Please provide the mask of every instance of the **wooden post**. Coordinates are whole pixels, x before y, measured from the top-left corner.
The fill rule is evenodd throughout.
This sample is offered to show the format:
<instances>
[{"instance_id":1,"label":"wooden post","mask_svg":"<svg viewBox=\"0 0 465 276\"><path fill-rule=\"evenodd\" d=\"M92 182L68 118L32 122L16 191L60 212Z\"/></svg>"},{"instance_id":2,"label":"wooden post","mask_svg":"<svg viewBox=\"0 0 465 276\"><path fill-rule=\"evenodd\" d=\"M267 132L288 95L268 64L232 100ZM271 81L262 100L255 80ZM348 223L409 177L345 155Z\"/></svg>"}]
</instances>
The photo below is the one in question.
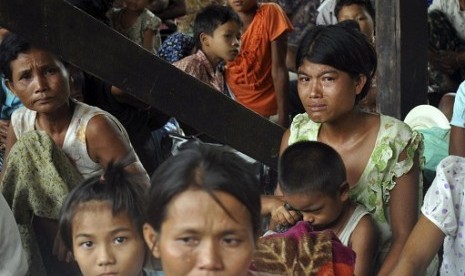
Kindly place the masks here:
<instances>
[{"instance_id":1,"label":"wooden post","mask_svg":"<svg viewBox=\"0 0 465 276\"><path fill-rule=\"evenodd\" d=\"M376 0L376 42L378 54L378 102L382 113L401 119L415 106L427 103L427 47L428 43L427 30L427 5L425 0Z\"/></svg>"}]
</instances>

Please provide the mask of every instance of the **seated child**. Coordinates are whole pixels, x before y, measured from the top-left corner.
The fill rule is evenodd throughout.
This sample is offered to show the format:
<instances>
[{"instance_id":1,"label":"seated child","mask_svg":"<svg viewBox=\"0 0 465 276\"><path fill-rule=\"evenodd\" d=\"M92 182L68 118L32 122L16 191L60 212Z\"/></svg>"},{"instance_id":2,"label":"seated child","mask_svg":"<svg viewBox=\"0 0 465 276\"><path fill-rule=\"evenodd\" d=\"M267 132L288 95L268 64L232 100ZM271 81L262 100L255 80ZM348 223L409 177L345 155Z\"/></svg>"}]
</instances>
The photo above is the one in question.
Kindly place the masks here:
<instances>
[{"instance_id":1,"label":"seated child","mask_svg":"<svg viewBox=\"0 0 465 276\"><path fill-rule=\"evenodd\" d=\"M145 187L141 178L136 174L129 176L125 174L120 163L109 167L103 176L95 176L87 179L70 192L65 201L60 212L59 229L60 236L65 248L75 259L83 276L119 273L118 275L135 275L142 276L146 250L142 234L142 225L144 221L145 200L144 199Z\"/></svg>"},{"instance_id":2,"label":"seated child","mask_svg":"<svg viewBox=\"0 0 465 276\"><path fill-rule=\"evenodd\" d=\"M141 0L137 1L129 0L123 0L124 4L124 8L115 8L109 11L108 16L111 22L111 26L116 30L152 53L156 53L161 44L161 37L159 32L159 28L161 24L161 19L154 15L151 11L147 9L148 5L154 0Z\"/></svg>"},{"instance_id":3,"label":"seated child","mask_svg":"<svg viewBox=\"0 0 465 276\"><path fill-rule=\"evenodd\" d=\"M410 235L405 245L401 254L397 265L390 275L424 275L426 269L439 249L443 246L443 259L440 270L440 275L463 275L465 268L465 264L462 259L465 255L465 237L464 233L465 227L465 203L464 199L465 185L465 158L457 156L449 156L442 160L437 167L435 179L425 196L423 205L421 209L422 214Z\"/></svg>"},{"instance_id":4,"label":"seated child","mask_svg":"<svg viewBox=\"0 0 465 276\"><path fill-rule=\"evenodd\" d=\"M334 149L323 143L306 141L293 144L282 153L279 164L278 175L283 194L283 198L286 203L279 213L283 218L279 221L284 224L295 224L294 219L287 220L283 217L289 217L290 210L301 214L303 220L310 223L315 231L331 230L341 241L345 245L353 249L356 254L355 275L372 275L372 270L377 249L375 224L369 212L360 205L351 201L349 197L349 185L346 179L346 170L342 159Z\"/></svg>"},{"instance_id":5,"label":"seated child","mask_svg":"<svg viewBox=\"0 0 465 276\"><path fill-rule=\"evenodd\" d=\"M230 94L224 83L223 71L221 68L222 63L233 60L238 55L240 47L240 41L242 24L237 14L229 7L217 5L209 5L197 14L194 24L194 38L196 46L198 49L195 54L188 56L177 62L173 63L173 65L209 85L229 96Z\"/></svg>"},{"instance_id":6,"label":"seated child","mask_svg":"<svg viewBox=\"0 0 465 276\"><path fill-rule=\"evenodd\" d=\"M354 20L359 24L360 30L363 33L374 43L375 19L375 10L372 5L370 0L341 0L337 2L334 10L334 14L337 18L338 22L341 22L347 20Z\"/></svg>"}]
</instances>

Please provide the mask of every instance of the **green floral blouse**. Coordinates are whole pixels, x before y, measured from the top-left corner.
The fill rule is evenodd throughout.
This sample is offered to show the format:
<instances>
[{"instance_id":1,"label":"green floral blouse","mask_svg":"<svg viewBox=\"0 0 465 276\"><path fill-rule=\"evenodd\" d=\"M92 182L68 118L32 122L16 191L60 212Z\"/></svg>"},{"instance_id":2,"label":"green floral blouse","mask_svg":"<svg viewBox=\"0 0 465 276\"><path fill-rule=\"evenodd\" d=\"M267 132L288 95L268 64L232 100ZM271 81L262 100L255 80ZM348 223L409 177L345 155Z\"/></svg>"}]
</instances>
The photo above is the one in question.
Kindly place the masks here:
<instances>
[{"instance_id":1,"label":"green floral blouse","mask_svg":"<svg viewBox=\"0 0 465 276\"><path fill-rule=\"evenodd\" d=\"M380 232L380 248L378 262L382 262L390 247L390 243L392 235L390 223L390 214L389 209L390 191L395 187L397 178L409 172L413 165L414 155L418 150L419 156L423 156L423 149L422 136L418 132L412 131L408 125L394 118L380 114L380 127L375 146L367 164L358 182L352 188L350 193L353 200L362 205L371 212ZM290 130L289 145L299 141L316 141L321 124L311 121L306 113L295 116L291 126ZM407 158L401 161L398 161L400 153L404 151L407 153ZM420 175L420 190L419 188L420 200L422 197L422 180ZM423 167L423 161L421 161L419 166Z\"/></svg>"}]
</instances>

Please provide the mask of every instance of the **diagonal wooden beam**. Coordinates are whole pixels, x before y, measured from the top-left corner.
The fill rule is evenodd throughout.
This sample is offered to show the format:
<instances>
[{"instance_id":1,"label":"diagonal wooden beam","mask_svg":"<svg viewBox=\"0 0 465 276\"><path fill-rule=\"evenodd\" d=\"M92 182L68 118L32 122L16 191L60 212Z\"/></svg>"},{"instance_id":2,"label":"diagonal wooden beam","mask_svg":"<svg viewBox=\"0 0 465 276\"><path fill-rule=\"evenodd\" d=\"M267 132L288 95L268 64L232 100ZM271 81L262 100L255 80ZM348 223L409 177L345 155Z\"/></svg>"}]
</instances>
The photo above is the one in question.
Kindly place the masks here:
<instances>
[{"instance_id":1,"label":"diagonal wooden beam","mask_svg":"<svg viewBox=\"0 0 465 276\"><path fill-rule=\"evenodd\" d=\"M226 97L209 86L188 75L153 55L110 28L62 0L0 0L0 25L20 34L36 45L50 50L72 64L116 86L200 131L276 169L279 147L283 129Z\"/></svg>"}]
</instances>

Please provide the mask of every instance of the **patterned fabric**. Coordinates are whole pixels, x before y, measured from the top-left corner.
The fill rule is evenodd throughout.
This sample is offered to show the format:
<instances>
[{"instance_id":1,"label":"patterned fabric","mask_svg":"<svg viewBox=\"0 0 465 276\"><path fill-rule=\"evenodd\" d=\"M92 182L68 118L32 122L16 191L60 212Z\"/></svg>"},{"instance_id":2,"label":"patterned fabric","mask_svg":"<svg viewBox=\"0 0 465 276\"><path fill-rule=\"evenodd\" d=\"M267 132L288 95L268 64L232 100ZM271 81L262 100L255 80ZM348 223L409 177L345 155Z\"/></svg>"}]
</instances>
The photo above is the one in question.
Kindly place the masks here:
<instances>
[{"instance_id":1,"label":"patterned fabric","mask_svg":"<svg viewBox=\"0 0 465 276\"><path fill-rule=\"evenodd\" d=\"M63 200L71 189L83 178L72 164L64 152L56 146L52 139L45 132L37 131L30 131L21 136L13 146L9 154L4 176L0 184L1 190L12 211L17 223L30 268L34 275L45 275L45 270L35 235L32 226L32 218L35 216L52 219L58 219L59 213Z\"/></svg>"},{"instance_id":2,"label":"patterned fabric","mask_svg":"<svg viewBox=\"0 0 465 276\"><path fill-rule=\"evenodd\" d=\"M283 10L276 3L262 3L259 7L251 23L242 36L240 54L232 61L227 63L225 74L226 81L236 100L245 106L263 116L268 117L277 114L277 105L273 79L271 74L272 64L272 59L271 42L276 40L285 33L292 30L292 25Z\"/></svg>"},{"instance_id":3,"label":"patterned fabric","mask_svg":"<svg viewBox=\"0 0 465 276\"><path fill-rule=\"evenodd\" d=\"M186 8L186 15L176 19L176 24L178 28L178 31L187 35L193 36L193 28L196 15L200 10L211 4L226 5L227 1L225 0L185 0Z\"/></svg>"},{"instance_id":4,"label":"patterned fabric","mask_svg":"<svg viewBox=\"0 0 465 276\"><path fill-rule=\"evenodd\" d=\"M465 200L464 196L465 192L465 158L454 156L450 156L441 161L437 168L437 175L432 185L425 196L424 203L422 210L423 215L433 223L446 235L443 246L444 250L443 260L440 271L440 275L465 275L465 264L464 260L465 256Z\"/></svg>"},{"instance_id":5,"label":"patterned fabric","mask_svg":"<svg viewBox=\"0 0 465 276\"><path fill-rule=\"evenodd\" d=\"M195 54L188 56L172 64L186 73L211 86L217 90L221 92L225 93L224 79L223 75L223 71L219 67L215 70L207 58L205 54L202 50L198 50Z\"/></svg>"},{"instance_id":6,"label":"patterned fabric","mask_svg":"<svg viewBox=\"0 0 465 276\"><path fill-rule=\"evenodd\" d=\"M251 266L251 270L268 273L275 273L281 275L343 275L352 276L354 272L355 260L355 253L349 248L341 244L332 231L312 232L308 223L304 222L299 222L285 233L272 235L260 238L257 243L256 249Z\"/></svg>"},{"instance_id":7,"label":"patterned fabric","mask_svg":"<svg viewBox=\"0 0 465 276\"><path fill-rule=\"evenodd\" d=\"M124 8L115 8L110 10L108 15L110 19L112 27L117 31L121 33L125 36L139 45L143 47L144 32L147 30L153 30L155 34L154 39L154 48L151 53L156 53L156 50L160 47L161 43L161 37L159 32L159 28L161 24L161 19L155 16L152 12L147 9L144 10L134 24L128 28L125 28L122 24L122 16L124 13Z\"/></svg>"},{"instance_id":8,"label":"patterned fabric","mask_svg":"<svg viewBox=\"0 0 465 276\"><path fill-rule=\"evenodd\" d=\"M195 44L194 40L191 36L178 32L176 32L167 37L163 42L158 51L158 56L163 59L170 63L173 63L180 60L185 57L190 55Z\"/></svg>"},{"instance_id":9,"label":"patterned fabric","mask_svg":"<svg viewBox=\"0 0 465 276\"><path fill-rule=\"evenodd\" d=\"M84 178L103 173L101 165L93 161L88 154L87 148L86 131L88 122L94 117L98 115L103 115L109 118L118 126L126 141L130 145L132 152L133 149L125 129L119 122L119 121L110 114L98 108L71 99L72 103L75 105L73 115L64 139L63 150L67 155L79 172ZM21 136L30 131L35 130L36 112L23 107L13 113L11 123L16 136L19 140ZM137 159L138 166L143 167L138 158Z\"/></svg>"},{"instance_id":10,"label":"patterned fabric","mask_svg":"<svg viewBox=\"0 0 465 276\"><path fill-rule=\"evenodd\" d=\"M372 215L381 233L380 240L380 257L379 261L382 262L390 247L392 234L390 224L389 209L390 191L395 187L397 178L409 172L412 168L415 154L423 157L423 145L421 135L417 132L413 131L404 123L394 118L380 114L380 126L375 146L367 164L358 182L351 187L350 195L352 200L364 206ZM321 124L311 121L306 113L295 116L291 126L290 130L289 145L299 141L316 141ZM405 160L398 161L401 152L405 152L407 156ZM419 198L422 199L422 178L420 181ZM420 163L421 170L423 168L423 159Z\"/></svg>"}]
</instances>

